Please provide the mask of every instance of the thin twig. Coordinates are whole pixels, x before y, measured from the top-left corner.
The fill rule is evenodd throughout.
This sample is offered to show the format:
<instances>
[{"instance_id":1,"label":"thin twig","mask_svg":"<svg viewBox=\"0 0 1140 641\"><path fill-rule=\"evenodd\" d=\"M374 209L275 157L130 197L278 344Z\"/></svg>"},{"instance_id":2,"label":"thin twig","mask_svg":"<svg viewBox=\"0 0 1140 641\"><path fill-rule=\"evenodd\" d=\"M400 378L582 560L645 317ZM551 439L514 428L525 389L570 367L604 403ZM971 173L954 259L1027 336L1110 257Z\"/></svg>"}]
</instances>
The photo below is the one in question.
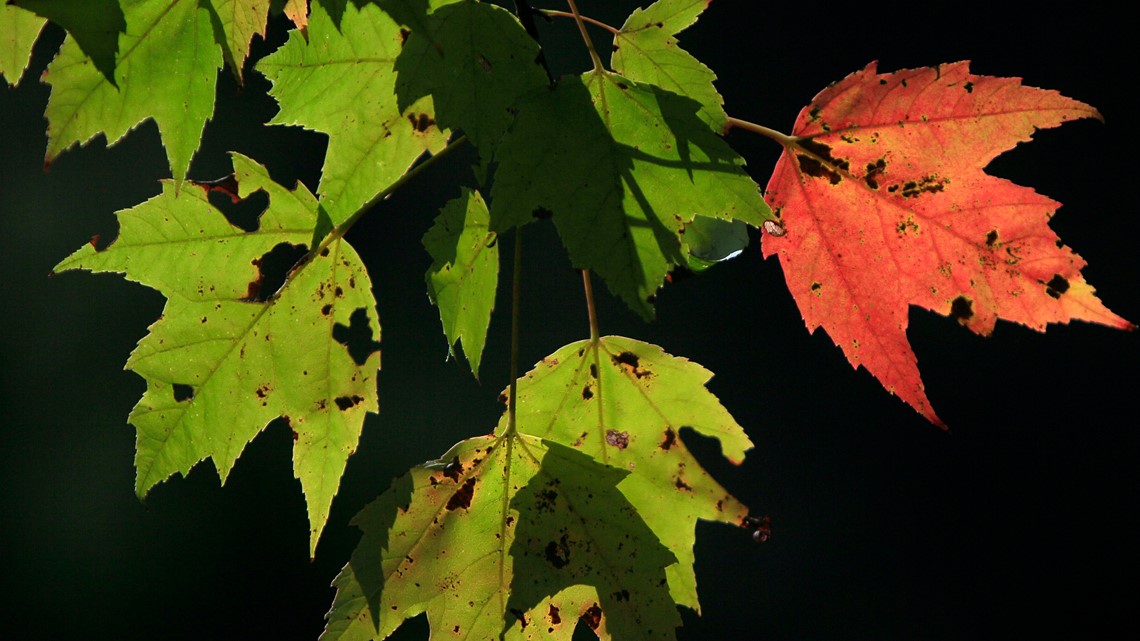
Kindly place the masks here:
<instances>
[{"instance_id":1,"label":"thin twig","mask_svg":"<svg viewBox=\"0 0 1140 641\"><path fill-rule=\"evenodd\" d=\"M522 257L522 227L515 227L514 246L514 256L512 280L511 342L510 351L510 379L508 401L508 419L507 436L514 436L517 432L517 388L519 339Z\"/></svg>"},{"instance_id":2,"label":"thin twig","mask_svg":"<svg viewBox=\"0 0 1140 641\"><path fill-rule=\"evenodd\" d=\"M571 9L574 18L593 61L595 72L600 72L604 71L604 67L598 54L586 29L585 24L577 8L574 0L566 0Z\"/></svg>"},{"instance_id":3,"label":"thin twig","mask_svg":"<svg viewBox=\"0 0 1140 641\"><path fill-rule=\"evenodd\" d=\"M587 23L592 24L605 30L615 35L621 34L620 30L596 19L585 16L579 16L581 20ZM550 17L575 18L573 13L555 10L536 10L537 12Z\"/></svg>"},{"instance_id":4,"label":"thin twig","mask_svg":"<svg viewBox=\"0 0 1140 641\"><path fill-rule=\"evenodd\" d=\"M765 136L787 147L796 145L798 138L784 134L780 132L764 126L732 117L728 117L727 122L728 128L738 128Z\"/></svg>"}]
</instances>

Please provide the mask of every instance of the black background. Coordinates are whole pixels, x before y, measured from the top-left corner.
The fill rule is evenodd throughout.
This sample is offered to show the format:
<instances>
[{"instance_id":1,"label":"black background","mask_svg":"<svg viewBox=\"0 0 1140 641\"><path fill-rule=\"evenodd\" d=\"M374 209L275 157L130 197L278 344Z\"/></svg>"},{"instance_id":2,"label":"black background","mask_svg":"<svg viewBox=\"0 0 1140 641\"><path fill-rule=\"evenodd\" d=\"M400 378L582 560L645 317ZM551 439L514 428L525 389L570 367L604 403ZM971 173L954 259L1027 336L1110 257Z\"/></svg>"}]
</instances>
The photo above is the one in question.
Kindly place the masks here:
<instances>
[{"instance_id":1,"label":"black background","mask_svg":"<svg viewBox=\"0 0 1140 641\"><path fill-rule=\"evenodd\" d=\"M731 492L773 520L773 539L758 546L741 529L699 524L696 551L703 615L685 611L681 639L949 639L1107 637L1110 631L1136 629L1137 455L1137 335L1081 323L1039 334L1003 321L992 338L980 338L929 312L912 310L910 334L931 400L952 431L934 429L862 371L853 371L825 334L808 335L774 261L762 261L755 243L741 257L661 292L656 323L646 325L603 294L602 331L648 340L717 372L710 386L758 445L739 469L723 463L713 442L688 440ZM480 383L450 361L421 280L429 260L418 244L440 203L454 195L472 157L462 154L428 172L364 219L349 236L371 270L384 330L379 415L369 417L314 561L308 560L304 500L291 473L289 432L275 424L250 444L223 489L208 463L156 487L144 506L133 496L133 430L124 420L145 385L121 365L162 309L162 296L113 276L47 275L52 265L97 233L114 237L114 213L156 194L168 171L155 126L149 122L109 150L101 140L65 154L43 173L45 86L36 81L63 35L52 28L37 46L35 60L18 89L0 88L0 227L3 300L0 405L0 552L3 562L0 632L22 631L22 638L227 639L253 635L315 640L333 595L328 585L356 543L350 517L411 465L433 458L461 438L491 431L501 409L495 398L507 379L507 299L502 288ZM827 84L878 59L881 72L971 58L975 74L1014 76L1095 105L1107 122L1072 122L1002 156L989 169L1065 203L1051 225L1090 264L1083 272L1110 308L1132 321L1140 320L1133 138L1135 47L1120 18L1088 11L1063 15L993 3L947 6L772 4L718 0L681 42L715 71L730 114L788 131L799 109ZM217 109L189 175L215 179L230 171L224 152L237 149L266 164L283 184L299 178L316 188L325 137L296 129L260 127L276 110L263 78L251 70L241 91L227 73L219 83ZM531 226L527 232L522 359L524 367L588 332L580 285L549 226ZM579 72L590 64L572 23L561 20L541 28L555 72ZM729 138L763 186L780 149L765 139L734 131ZM617 26L633 3L581 0L582 11ZM427 638L423 619L406 624L394 639ZM262 56L282 41L286 24L277 20L270 41L254 48Z\"/></svg>"}]
</instances>

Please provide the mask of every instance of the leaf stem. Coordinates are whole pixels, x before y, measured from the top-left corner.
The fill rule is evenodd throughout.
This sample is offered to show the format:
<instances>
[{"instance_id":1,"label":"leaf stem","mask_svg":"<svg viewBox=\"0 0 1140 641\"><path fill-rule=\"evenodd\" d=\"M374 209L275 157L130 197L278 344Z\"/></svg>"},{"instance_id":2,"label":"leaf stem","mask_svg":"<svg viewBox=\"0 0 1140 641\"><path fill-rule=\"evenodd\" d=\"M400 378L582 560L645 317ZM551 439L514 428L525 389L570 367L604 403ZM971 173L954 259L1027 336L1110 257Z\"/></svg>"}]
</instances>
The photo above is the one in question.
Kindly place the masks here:
<instances>
[{"instance_id":1,"label":"leaf stem","mask_svg":"<svg viewBox=\"0 0 1140 641\"><path fill-rule=\"evenodd\" d=\"M512 282L511 338L510 357L510 379L508 401L508 417L507 436L514 436L517 432L517 389L520 313L521 287L522 257L522 226L515 228Z\"/></svg>"},{"instance_id":2,"label":"leaf stem","mask_svg":"<svg viewBox=\"0 0 1140 641\"><path fill-rule=\"evenodd\" d=\"M586 29L584 21L578 10L575 0L567 0L568 4L592 59L594 66L594 70L599 73L604 71L604 67L598 54Z\"/></svg>"},{"instance_id":3,"label":"leaf stem","mask_svg":"<svg viewBox=\"0 0 1140 641\"><path fill-rule=\"evenodd\" d=\"M621 34L620 30L596 19L585 16L578 16L582 21L599 27L615 35ZM574 14L569 12L554 10L537 10L537 12L549 17L575 18Z\"/></svg>"},{"instance_id":4,"label":"leaf stem","mask_svg":"<svg viewBox=\"0 0 1140 641\"><path fill-rule=\"evenodd\" d=\"M727 126L726 131L732 128L738 128L767 137L777 142L786 147L795 146L800 138L791 136L767 127L729 116L727 120Z\"/></svg>"},{"instance_id":5,"label":"leaf stem","mask_svg":"<svg viewBox=\"0 0 1140 641\"><path fill-rule=\"evenodd\" d=\"M590 327L591 337L591 341L596 343L599 337L599 328L597 319L596 308L589 269L583 269L582 273Z\"/></svg>"}]
</instances>

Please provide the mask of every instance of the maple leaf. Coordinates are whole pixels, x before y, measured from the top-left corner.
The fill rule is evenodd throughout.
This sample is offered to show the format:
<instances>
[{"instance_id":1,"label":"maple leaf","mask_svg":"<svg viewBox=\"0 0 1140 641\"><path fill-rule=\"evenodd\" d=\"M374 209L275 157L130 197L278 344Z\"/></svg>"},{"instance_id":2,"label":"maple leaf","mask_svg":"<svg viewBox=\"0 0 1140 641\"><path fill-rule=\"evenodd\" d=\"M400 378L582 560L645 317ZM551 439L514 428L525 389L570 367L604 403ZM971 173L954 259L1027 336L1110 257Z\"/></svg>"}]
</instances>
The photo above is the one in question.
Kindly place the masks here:
<instances>
[{"instance_id":1,"label":"maple leaf","mask_svg":"<svg viewBox=\"0 0 1140 641\"><path fill-rule=\"evenodd\" d=\"M33 46L47 20L17 6L4 5L0 7L0 76L6 79L10 87L15 87L19 82L29 62Z\"/></svg>"},{"instance_id":2,"label":"maple leaf","mask_svg":"<svg viewBox=\"0 0 1140 641\"><path fill-rule=\"evenodd\" d=\"M491 209L492 229L498 231L551 215L575 268L590 268L605 280L609 289L645 318L652 318L655 295L671 266L687 262L683 231L698 215L723 220L740 220L757 227L771 214L737 154L696 115L700 104L652 85L643 85L609 72L590 72L580 76L564 76L552 90L540 90L519 106L519 117L500 145Z\"/></svg>"},{"instance_id":3,"label":"maple leaf","mask_svg":"<svg viewBox=\"0 0 1140 641\"><path fill-rule=\"evenodd\" d=\"M270 92L282 107L270 124L297 125L328 134L329 142L320 184L321 205L333 225L339 225L374 196L397 180L423 152L439 152L446 142L446 135L436 126L430 97L423 98L403 110L397 105L395 64L406 38L401 26L372 3L359 7L351 2L340 8L338 21L322 3L313 3L305 36L300 30L292 30L286 44L257 64L255 68L274 83Z\"/></svg>"},{"instance_id":4,"label":"maple leaf","mask_svg":"<svg viewBox=\"0 0 1140 641\"><path fill-rule=\"evenodd\" d=\"M423 27L412 31L395 66L398 76L396 90L399 95L399 108L405 109L424 96L432 95L439 127L461 129L486 158L490 157L496 144L513 120L512 108L521 96L548 83L543 70L535 61L539 52L538 45L525 31L514 15L499 7L475 2L461 2L438 8L421 21Z\"/></svg>"},{"instance_id":5,"label":"maple leaf","mask_svg":"<svg viewBox=\"0 0 1140 641\"><path fill-rule=\"evenodd\" d=\"M611 63L614 71L634 81L651 84L698 101L701 105L699 115L710 127L719 132L725 128L727 117L723 108L723 99L713 85L716 76L714 72L678 45L676 34L692 25L712 0L660 0L649 7L635 9L615 35Z\"/></svg>"},{"instance_id":6,"label":"maple leaf","mask_svg":"<svg viewBox=\"0 0 1140 641\"><path fill-rule=\"evenodd\" d=\"M983 173L988 162L1015 144L1029 140L1034 131L1078 118L1101 117L1093 107L1051 91L1022 86L1019 79L971 75L966 61L934 67L878 75L874 63L820 93L800 114L768 186L767 195L786 227L786 236L764 236L764 256L778 255L788 285L811 332L822 326L855 367L862 365L887 388L935 424L943 425L928 401L906 333L910 304L951 316L976 333L988 336L999 317L1042 331L1049 324L1079 319L1131 330L1132 324L1105 308L1079 273L1086 263L1062 243L1046 223L1060 204L1029 189Z\"/></svg>"},{"instance_id":7,"label":"maple leaf","mask_svg":"<svg viewBox=\"0 0 1140 641\"><path fill-rule=\"evenodd\" d=\"M218 39L223 45L223 52L227 63L241 84L243 65L248 54L253 35L265 36L267 21L271 0L208 0L208 5L217 20L216 25L223 32Z\"/></svg>"},{"instance_id":8,"label":"maple leaf","mask_svg":"<svg viewBox=\"0 0 1140 641\"><path fill-rule=\"evenodd\" d=\"M423 243L434 261L426 275L429 297L437 305L449 347L461 341L473 373L477 377L488 326L490 322L498 279L499 253L496 234L488 230L489 216L486 204L478 192L465 189L460 197L446 204L433 225L423 237Z\"/></svg>"},{"instance_id":9,"label":"maple leaf","mask_svg":"<svg viewBox=\"0 0 1140 641\"><path fill-rule=\"evenodd\" d=\"M104 63L85 52L79 35L70 34L42 78L52 87L45 115L48 121L47 163L74 144L85 144L99 133L104 133L109 146L116 143L141 122L152 117L158 127L175 181L180 184L198 147L205 123L213 112L216 77L223 60L220 49L215 43L210 14L197 0L123 0L122 5L123 32L108 34L102 26L92 31ZM97 25L114 24L114 12L99 11ZM88 7L71 2L70 7L82 14ZM106 59L113 59L113 69L107 69Z\"/></svg>"},{"instance_id":10,"label":"maple leaf","mask_svg":"<svg viewBox=\"0 0 1140 641\"><path fill-rule=\"evenodd\" d=\"M583 616L601 639L671 639L680 619L665 583L665 567L675 561L618 488L629 472L601 464L570 448L521 433L502 437L476 437L457 444L440 459L412 469L352 520L365 532L352 557L335 581L337 592L322 641L385 639L406 620L426 611L432 639L571 639L578 619Z\"/></svg>"},{"instance_id":11,"label":"maple leaf","mask_svg":"<svg viewBox=\"0 0 1140 641\"><path fill-rule=\"evenodd\" d=\"M366 411L377 411L375 376L379 365L379 330L370 280L358 254L344 241L337 238L293 268L279 291L258 292L266 286L263 266L284 248L304 249L316 222L317 201L302 184L291 191L271 181L264 167L239 154L233 154L238 199L263 190L270 200L256 230L245 231L230 224L207 200L207 189L176 188L167 180L160 195L119 215L120 237L103 251L88 243L58 265L56 271L79 269L125 273L127 278L161 291L168 299L162 315L132 353L126 367L147 379L147 390L129 417L136 428L136 491L142 498L153 486L177 472L184 474L201 460L211 457L223 483L246 444L274 418L283 417L294 435L293 466L307 499L311 531L310 552L314 551L349 455L355 450ZM368 340L352 339L351 333L368 335Z\"/></svg>"},{"instance_id":12,"label":"maple leaf","mask_svg":"<svg viewBox=\"0 0 1140 641\"><path fill-rule=\"evenodd\" d=\"M517 388L517 430L570 446L607 465L631 471L619 487L651 529L678 560L666 570L672 597L679 603L699 611L693 562L696 520L701 519L742 525L749 511L708 474L686 448L679 435L682 426L719 440L725 456L736 465L753 445L743 430L705 385L713 375L698 364L666 354L660 347L624 337L610 336L569 344L546 358L519 380ZM505 416L499 430L507 428Z\"/></svg>"}]
</instances>

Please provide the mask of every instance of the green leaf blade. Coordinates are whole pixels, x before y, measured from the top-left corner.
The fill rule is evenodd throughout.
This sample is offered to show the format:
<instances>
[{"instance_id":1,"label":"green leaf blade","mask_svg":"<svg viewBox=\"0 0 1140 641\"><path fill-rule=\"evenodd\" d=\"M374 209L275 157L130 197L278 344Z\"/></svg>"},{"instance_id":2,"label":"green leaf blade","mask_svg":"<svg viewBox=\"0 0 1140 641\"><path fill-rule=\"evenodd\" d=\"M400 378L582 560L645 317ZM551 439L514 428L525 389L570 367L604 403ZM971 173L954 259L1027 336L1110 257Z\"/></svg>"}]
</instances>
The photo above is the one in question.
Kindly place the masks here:
<instances>
[{"instance_id":1,"label":"green leaf blade","mask_svg":"<svg viewBox=\"0 0 1140 641\"><path fill-rule=\"evenodd\" d=\"M517 435L504 438L478 437L459 443L439 460L414 468L353 520L365 532L351 560L336 580L337 593L322 641L384 639L405 620L426 611L433 639L571 639L579 615L596 613L595 629L601 639L671 639L680 619L664 585L664 569L674 557L660 545L616 487L626 475L625 471L603 466L569 448L528 436Z\"/></svg>"},{"instance_id":2,"label":"green leaf blade","mask_svg":"<svg viewBox=\"0 0 1140 641\"><path fill-rule=\"evenodd\" d=\"M695 100L701 104L699 115L714 131L723 132L727 123L727 116L723 108L723 99L714 87L716 76L714 72L678 45L676 34L692 25L709 4L709 0L660 0L649 7L635 9L614 37L611 65L614 71L634 81L651 84Z\"/></svg>"},{"instance_id":3,"label":"green leaf blade","mask_svg":"<svg viewBox=\"0 0 1140 641\"><path fill-rule=\"evenodd\" d=\"M622 337L601 337L595 347L589 340L567 345L542 361L518 382L517 421L519 431L563 444L587 454L600 463L631 471L619 488L678 562L666 570L674 600L699 611L693 564L696 520L701 519L741 525L749 511L702 468L680 439L680 429L687 426L699 434L718 439L724 456L738 465L753 443L705 385L713 374L696 363L669 355L656 346Z\"/></svg>"},{"instance_id":4,"label":"green leaf blade","mask_svg":"<svg viewBox=\"0 0 1140 641\"><path fill-rule=\"evenodd\" d=\"M426 275L429 298L438 306L445 336L450 347L460 341L476 379L493 308L498 280L499 254L496 235L489 230L489 211L478 191L464 190L463 195L446 204L432 227L423 237L423 243L434 261Z\"/></svg>"},{"instance_id":5,"label":"green leaf blade","mask_svg":"<svg viewBox=\"0 0 1140 641\"><path fill-rule=\"evenodd\" d=\"M646 319L653 316L652 303L670 268L686 261L681 230L698 215L725 220L740 220L757 227L772 214L745 170L743 160L697 117L698 103L649 85L640 85L611 73L590 73L578 78L564 77L554 89L540 93L523 105L513 129L504 137L492 200L492 229L498 232L551 214L575 267L595 270L612 291Z\"/></svg>"},{"instance_id":6,"label":"green leaf blade","mask_svg":"<svg viewBox=\"0 0 1140 641\"><path fill-rule=\"evenodd\" d=\"M197 0L134 0L124 3L125 32L119 34L113 81L106 76L83 50L75 37L68 37L43 77L52 88L45 115L48 121L47 163L75 144L84 145L101 132L112 146L139 124L149 118L157 124L175 181L181 183L198 146L205 123L213 112L216 75L222 63L221 54L214 40L208 12L200 7Z\"/></svg>"},{"instance_id":7,"label":"green leaf blade","mask_svg":"<svg viewBox=\"0 0 1140 641\"><path fill-rule=\"evenodd\" d=\"M373 197L401 177L421 154L437 152L445 146L447 135L436 126L431 98L422 98L401 111L395 95L395 63L403 45L402 28L375 5L346 4L338 24L322 4L313 3L306 36L294 29L285 45L257 64L257 69L274 83L271 92L282 108L271 124L299 126L329 135L329 142L318 193L333 225L339 225Z\"/></svg>"},{"instance_id":8,"label":"green leaf blade","mask_svg":"<svg viewBox=\"0 0 1140 641\"><path fill-rule=\"evenodd\" d=\"M523 29L515 16L496 6L474 2L462 2L437 9L429 16L421 29L412 31L395 66L399 76L396 87L402 110L423 96L432 95L439 125L444 128L461 128L486 159L490 158L500 138L514 119L510 110L521 96L546 84L546 76L535 60L539 52L537 44Z\"/></svg>"},{"instance_id":9,"label":"green leaf blade","mask_svg":"<svg viewBox=\"0 0 1140 641\"><path fill-rule=\"evenodd\" d=\"M311 529L310 550L314 550L348 458L355 450L366 411L377 412L376 372L379 367L379 329L369 277L357 253L341 239L295 265L282 288L263 300L254 297L265 276L259 267L276 247L306 245L316 220L317 201L302 185L291 191L272 182L263 166L235 153L234 162L241 198L261 189L271 202L256 231L246 232L232 226L208 202L205 191L193 187L177 191L167 182L161 195L120 215L120 237L104 251L87 244L55 268L123 272L127 278L157 289L169 299L163 313L131 355L126 366L147 379L147 389L130 418L137 429L136 490L141 495L176 472L184 475L199 462L210 457L224 482L247 443L276 418L283 418L294 437L294 471L306 496ZM363 352L355 352L339 334L364 331L368 338Z\"/></svg>"}]
</instances>

